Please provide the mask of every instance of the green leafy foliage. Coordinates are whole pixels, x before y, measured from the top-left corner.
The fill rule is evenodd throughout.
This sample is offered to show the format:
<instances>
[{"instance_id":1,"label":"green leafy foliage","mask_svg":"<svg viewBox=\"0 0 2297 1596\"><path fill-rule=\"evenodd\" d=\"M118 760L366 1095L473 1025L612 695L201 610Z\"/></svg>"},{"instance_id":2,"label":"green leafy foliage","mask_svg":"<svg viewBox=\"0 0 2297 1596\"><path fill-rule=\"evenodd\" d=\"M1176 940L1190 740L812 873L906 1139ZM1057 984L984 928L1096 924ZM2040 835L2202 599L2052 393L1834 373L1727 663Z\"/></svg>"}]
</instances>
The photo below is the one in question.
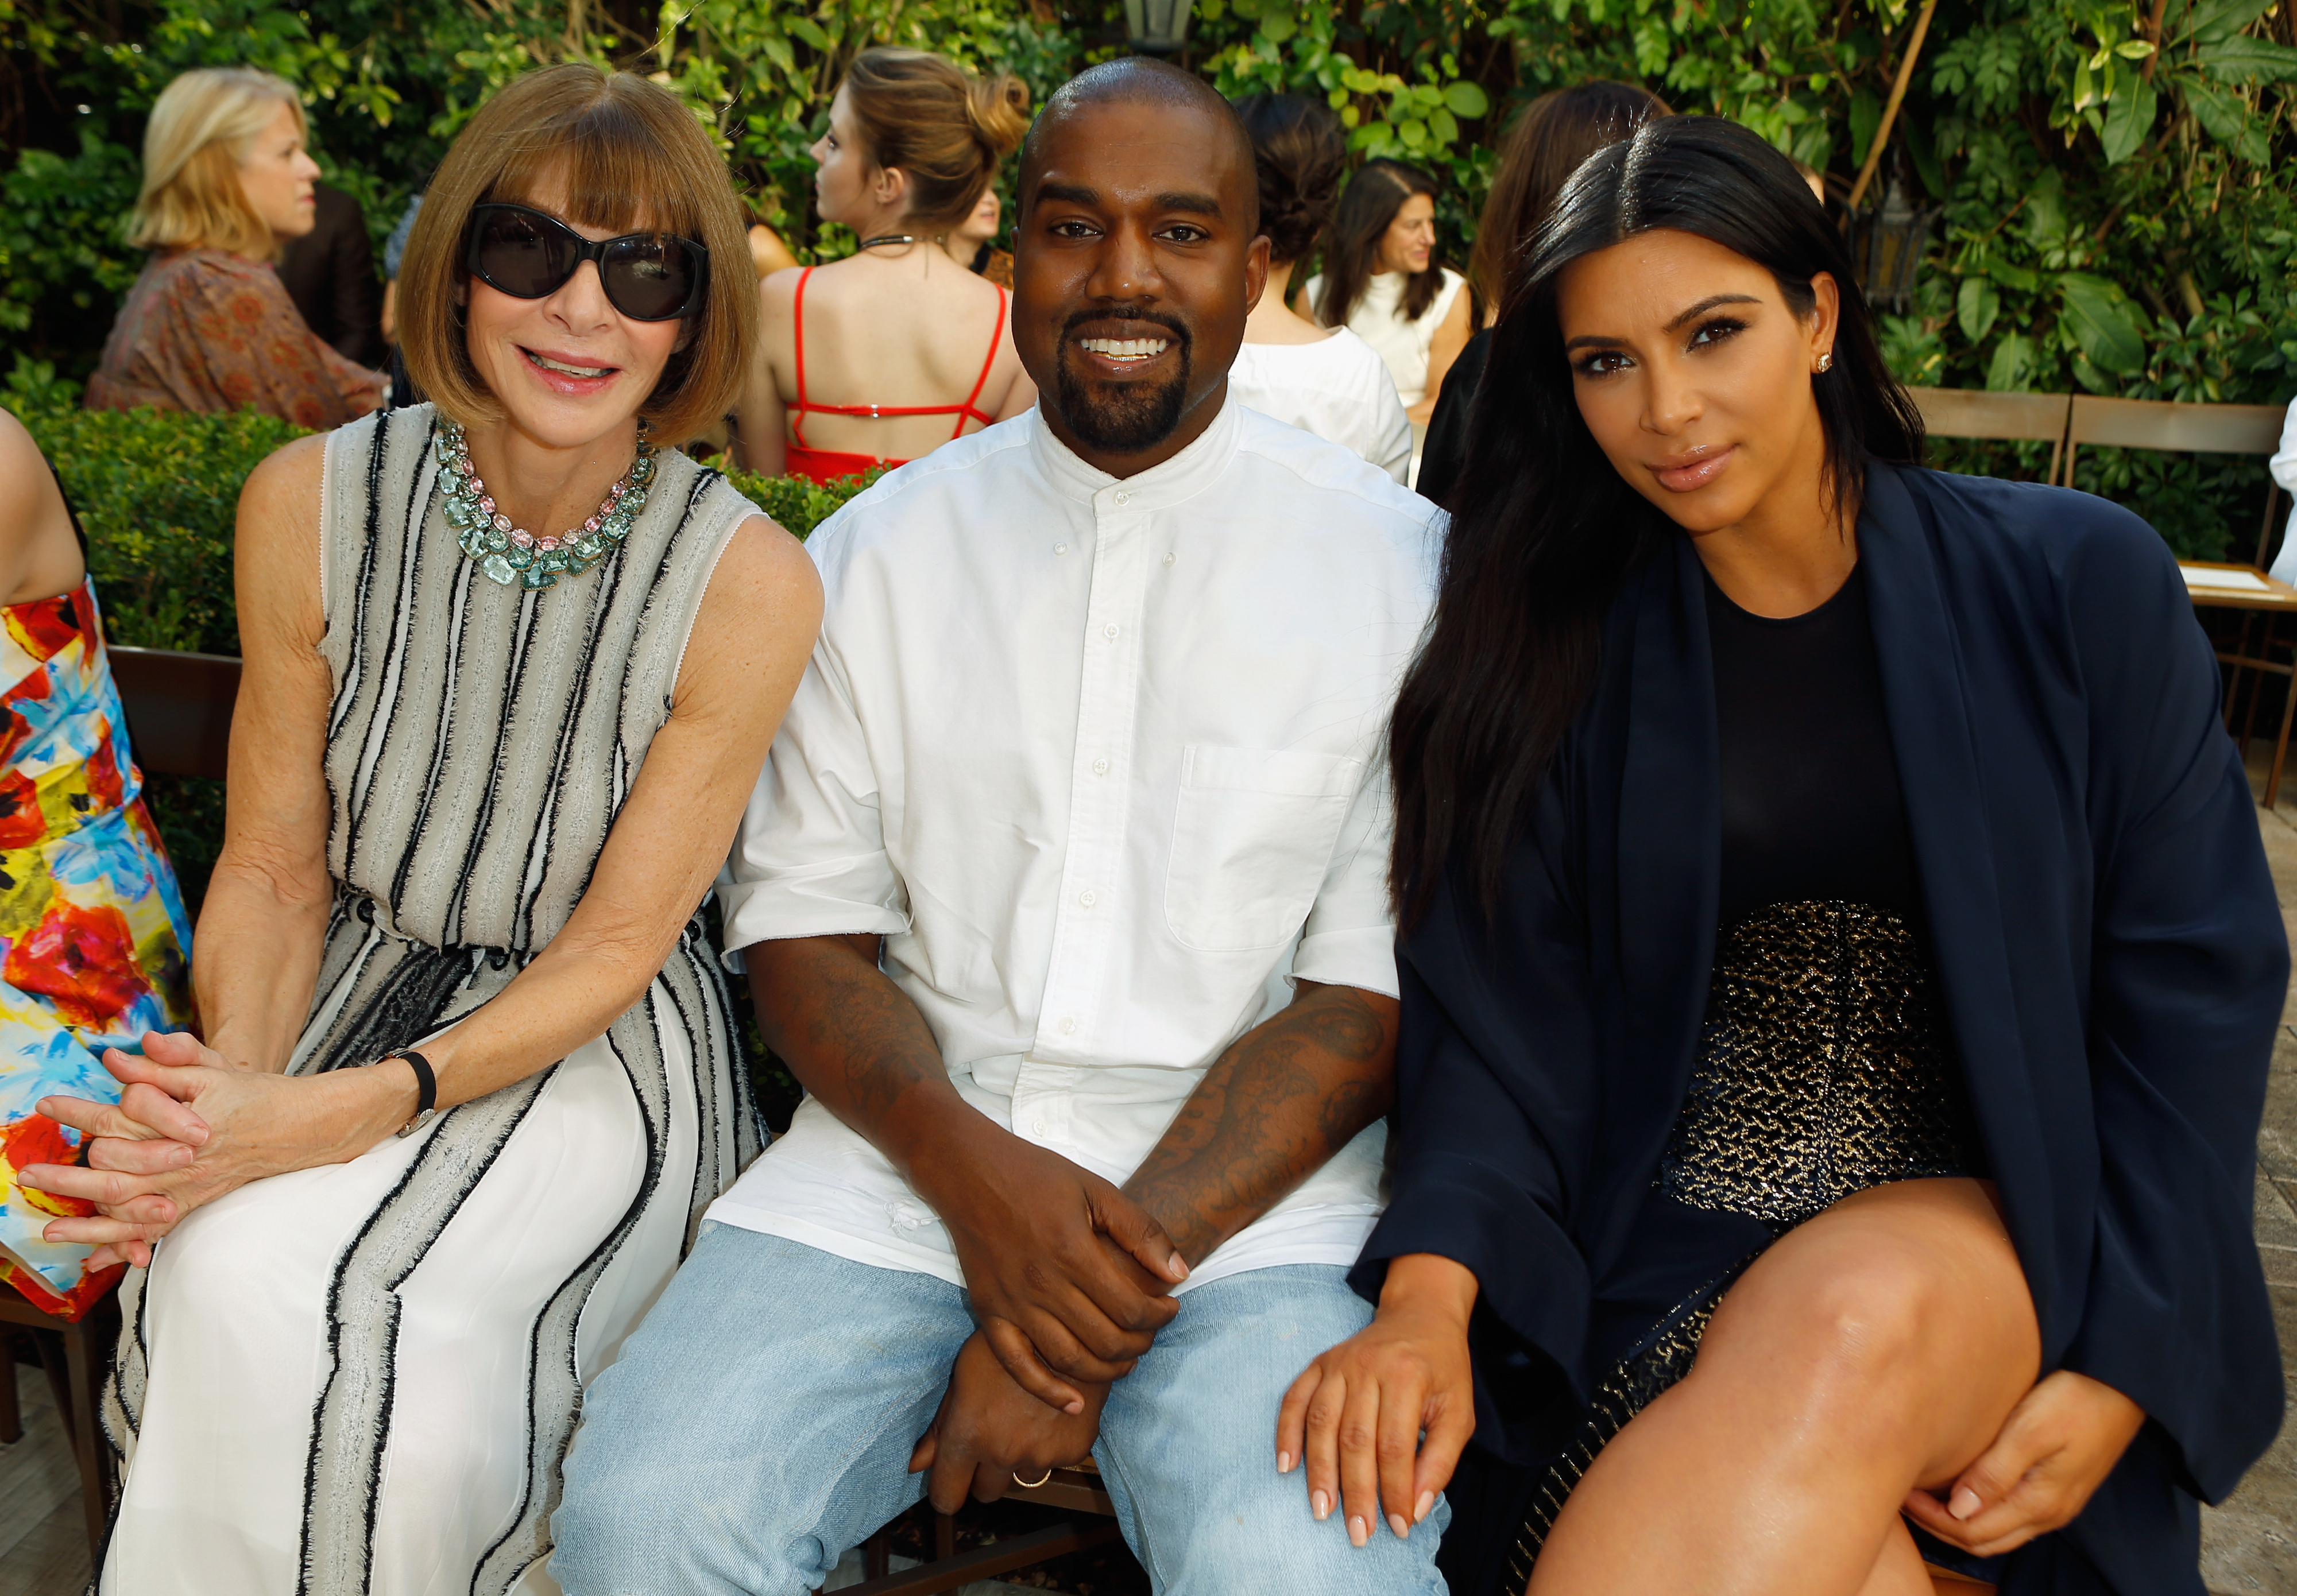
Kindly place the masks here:
<instances>
[{"instance_id":1,"label":"green leafy foliage","mask_svg":"<svg viewBox=\"0 0 2297 1596\"><path fill-rule=\"evenodd\" d=\"M125 412L80 410L77 385L55 378L52 366L19 358L0 399L23 421L57 472L89 539L90 563L110 638L114 643L235 655L240 652L233 586L232 549L238 496L248 474L267 456L303 432L286 422L252 411L210 416L147 409Z\"/></svg>"},{"instance_id":2,"label":"green leafy foliage","mask_svg":"<svg viewBox=\"0 0 2297 1596\"><path fill-rule=\"evenodd\" d=\"M880 466L862 474L836 479L826 486L797 476L770 477L741 471L728 473L729 482L783 528L803 540L827 516L884 475L887 468Z\"/></svg>"}]
</instances>

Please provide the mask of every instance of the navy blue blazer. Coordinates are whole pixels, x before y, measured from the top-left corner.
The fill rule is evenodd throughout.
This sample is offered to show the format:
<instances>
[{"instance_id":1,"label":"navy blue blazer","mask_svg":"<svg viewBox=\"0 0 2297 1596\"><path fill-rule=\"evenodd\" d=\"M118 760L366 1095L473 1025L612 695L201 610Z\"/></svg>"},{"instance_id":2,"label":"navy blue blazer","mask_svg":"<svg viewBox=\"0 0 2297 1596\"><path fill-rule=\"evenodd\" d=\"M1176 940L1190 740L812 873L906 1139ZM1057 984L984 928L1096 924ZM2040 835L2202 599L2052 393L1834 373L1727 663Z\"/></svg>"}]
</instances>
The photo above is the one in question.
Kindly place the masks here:
<instances>
[{"instance_id":1,"label":"navy blue blazer","mask_svg":"<svg viewBox=\"0 0 2297 1596\"><path fill-rule=\"evenodd\" d=\"M2104 500L2064 490L1874 465L1859 526L1881 679L1944 1006L2040 1325L2045 1368L2083 1371L2128 1394L2150 1415L2148 1427L2078 1521L2011 1556L2005 1592L2199 1593L2196 1499L2221 1499L2276 1436L2284 1402L2276 1337L2252 1235L2253 1161L2269 1056L2288 982L2288 950L2245 774L2219 718L2219 672L2169 553L2142 519ZM1399 942L1404 994L1392 1199L1354 1279L1374 1296L1387 1258L1425 1251L1453 1257L1478 1274L1478 1443L1506 1460L1535 1463L1558 1450L1619 1340L1605 1325L1651 1320L1766 1234L1753 1221L1680 1209L1674 1230L1651 1222L1651 1186L1691 1074L1716 944L1720 865L1717 742L1702 583L1689 539L1679 539L1630 579L1605 620L1597 684L1556 758L1510 866L1495 926L1447 882L1428 917Z\"/></svg>"}]
</instances>

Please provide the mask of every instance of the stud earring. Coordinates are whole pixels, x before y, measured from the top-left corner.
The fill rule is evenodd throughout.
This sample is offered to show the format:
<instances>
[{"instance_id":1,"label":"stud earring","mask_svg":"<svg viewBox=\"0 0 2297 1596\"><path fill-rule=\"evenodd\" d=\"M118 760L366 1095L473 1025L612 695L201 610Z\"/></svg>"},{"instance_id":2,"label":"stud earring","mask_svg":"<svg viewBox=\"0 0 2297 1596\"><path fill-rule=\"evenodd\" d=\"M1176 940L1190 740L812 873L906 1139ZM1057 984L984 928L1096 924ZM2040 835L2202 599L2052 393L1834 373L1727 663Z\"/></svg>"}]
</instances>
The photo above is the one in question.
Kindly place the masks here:
<instances>
[{"instance_id":1,"label":"stud earring","mask_svg":"<svg viewBox=\"0 0 2297 1596\"><path fill-rule=\"evenodd\" d=\"M1815 369L1819 373L1824 373L1830 370L1832 364L1832 357L1831 351L1822 353L1818 358Z\"/></svg>"}]
</instances>

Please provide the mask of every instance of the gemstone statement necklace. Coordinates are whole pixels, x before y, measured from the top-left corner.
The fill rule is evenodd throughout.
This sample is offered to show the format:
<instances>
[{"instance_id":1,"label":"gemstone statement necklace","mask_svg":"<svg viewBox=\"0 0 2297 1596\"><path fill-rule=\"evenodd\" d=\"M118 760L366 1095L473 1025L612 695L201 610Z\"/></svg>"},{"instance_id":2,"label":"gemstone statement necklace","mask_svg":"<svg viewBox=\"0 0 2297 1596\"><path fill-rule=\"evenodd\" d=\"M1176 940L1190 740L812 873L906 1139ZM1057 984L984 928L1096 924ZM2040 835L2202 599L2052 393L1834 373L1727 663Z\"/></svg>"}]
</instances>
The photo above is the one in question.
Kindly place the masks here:
<instances>
[{"instance_id":1,"label":"gemstone statement necklace","mask_svg":"<svg viewBox=\"0 0 2297 1596\"><path fill-rule=\"evenodd\" d=\"M471 461L463 426L443 420L435 424L433 440L445 486L445 517L465 554L478 564L483 574L498 584L539 589L554 586L559 574L576 575L589 569L622 543L645 504L655 467L655 447L641 437L631 467L611 488L595 513L577 527L556 536L538 536L518 527L498 506Z\"/></svg>"}]
</instances>

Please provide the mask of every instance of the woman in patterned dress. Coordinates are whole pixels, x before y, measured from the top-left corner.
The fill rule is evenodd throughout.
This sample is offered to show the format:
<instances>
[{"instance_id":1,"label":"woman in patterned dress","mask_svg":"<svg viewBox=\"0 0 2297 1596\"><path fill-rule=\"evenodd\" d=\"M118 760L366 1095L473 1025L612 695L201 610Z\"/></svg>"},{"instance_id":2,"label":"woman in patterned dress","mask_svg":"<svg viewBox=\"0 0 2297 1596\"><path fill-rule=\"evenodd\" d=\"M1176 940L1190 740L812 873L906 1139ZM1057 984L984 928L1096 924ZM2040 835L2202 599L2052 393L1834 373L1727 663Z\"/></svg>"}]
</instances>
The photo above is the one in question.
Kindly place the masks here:
<instances>
[{"instance_id":1,"label":"woman in patterned dress","mask_svg":"<svg viewBox=\"0 0 2297 1596\"><path fill-rule=\"evenodd\" d=\"M78 1087L104 1092L113 1085L97 1060L106 1047L132 1047L145 1031L182 1032L194 1024L186 955L191 929L168 857L146 812L105 650L95 591L70 510L35 442L15 416L0 410L0 491L22 511L0 527L0 1238L29 1267L0 1261L0 1275L43 1310L78 1316L111 1283L111 1274L82 1270L83 1247L44 1242L38 1233L56 1213L86 1213L88 1206L15 1189L10 1171L73 1155L77 1140L33 1108L41 1096Z\"/></svg>"},{"instance_id":2,"label":"woman in patterned dress","mask_svg":"<svg viewBox=\"0 0 2297 1596\"><path fill-rule=\"evenodd\" d=\"M251 69L198 69L173 79L153 106L145 137L143 181L130 238L154 252L121 308L86 396L89 408L125 409L143 406L212 414L251 407L313 430L334 427L377 407L383 377L347 359L309 330L272 265L288 241L313 231L317 168L306 151L307 127L297 91L281 78Z\"/></svg>"},{"instance_id":3,"label":"woman in patterned dress","mask_svg":"<svg viewBox=\"0 0 2297 1596\"><path fill-rule=\"evenodd\" d=\"M720 976L696 916L814 640L820 592L803 550L712 473L645 438L688 436L727 407L754 338L755 299L738 211L717 152L685 108L645 79L571 64L530 74L475 116L435 177L405 260L401 333L411 371L435 400L290 445L258 469L243 497L237 551L247 676L235 723L230 810L193 972L209 1039L150 1038L147 1060L106 1056L128 1090L121 1110L54 1102L58 1115L98 1134L88 1169L27 1172L46 1189L103 1202L103 1215L52 1227L134 1258L108 1422L126 1469L100 1587L109 1593L544 1592L548 1518L582 1390L674 1271L704 1208L761 1144Z\"/></svg>"}]
</instances>

